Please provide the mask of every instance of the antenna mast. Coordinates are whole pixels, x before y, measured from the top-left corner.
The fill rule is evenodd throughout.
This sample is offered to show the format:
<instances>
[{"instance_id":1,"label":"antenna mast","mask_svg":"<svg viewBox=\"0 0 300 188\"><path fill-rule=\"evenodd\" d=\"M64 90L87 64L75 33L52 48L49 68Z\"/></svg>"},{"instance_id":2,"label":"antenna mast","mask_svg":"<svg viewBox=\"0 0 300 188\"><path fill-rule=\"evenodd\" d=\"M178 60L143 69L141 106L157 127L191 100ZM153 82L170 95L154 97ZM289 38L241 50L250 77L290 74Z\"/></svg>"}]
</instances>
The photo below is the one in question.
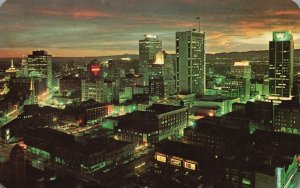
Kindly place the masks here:
<instances>
[{"instance_id":1,"label":"antenna mast","mask_svg":"<svg viewBox=\"0 0 300 188\"><path fill-rule=\"evenodd\" d=\"M198 20L198 30L200 33L201 29L200 17L195 18Z\"/></svg>"}]
</instances>

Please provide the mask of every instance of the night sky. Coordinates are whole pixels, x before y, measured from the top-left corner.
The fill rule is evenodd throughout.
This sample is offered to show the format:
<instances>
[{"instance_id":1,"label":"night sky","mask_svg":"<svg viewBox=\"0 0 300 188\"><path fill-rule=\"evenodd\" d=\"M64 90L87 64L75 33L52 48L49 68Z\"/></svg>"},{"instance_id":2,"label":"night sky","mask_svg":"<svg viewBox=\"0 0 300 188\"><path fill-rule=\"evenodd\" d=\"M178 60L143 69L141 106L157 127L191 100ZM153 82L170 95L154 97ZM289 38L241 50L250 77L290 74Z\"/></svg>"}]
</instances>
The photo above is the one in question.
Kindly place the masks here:
<instances>
[{"instance_id":1,"label":"night sky","mask_svg":"<svg viewBox=\"0 0 300 188\"><path fill-rule=\"evenodd\" d=\"M259 50L268 49L268 42L271 38L272 30L291 30L294 34L296 48L300 48L300 9L293 0L6 0L0 8L0 57L20 57L27 54L36 49L45 49L54 56L89 56L122 54L127 53L138 54L138 40L148 33L156 35L163 40L163 49L170 53L174 53L175 39L175 31L190 30L197 27L197 16L201 17L203 30L207 32L207 51L212 53L219 52ZM5 0L0 0L1 4Z\"/></svg>"}]
</instances>

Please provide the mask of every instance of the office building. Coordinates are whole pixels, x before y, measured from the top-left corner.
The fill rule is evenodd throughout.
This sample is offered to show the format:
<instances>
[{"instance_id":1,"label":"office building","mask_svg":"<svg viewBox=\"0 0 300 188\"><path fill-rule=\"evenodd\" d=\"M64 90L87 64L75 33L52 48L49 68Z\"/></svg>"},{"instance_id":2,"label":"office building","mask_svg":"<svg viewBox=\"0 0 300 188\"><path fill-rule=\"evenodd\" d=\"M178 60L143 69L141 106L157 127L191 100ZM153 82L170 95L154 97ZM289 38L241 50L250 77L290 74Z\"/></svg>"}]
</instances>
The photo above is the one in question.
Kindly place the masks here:
<instances>
[{"instance_id":1,"label":"office building","mask_svg":"<svg viewBox=\"0 0 300 188\"><path fill-rule=\"evenodd\" d=\"M230 76L231 74L231 76L235 76L237 78L242 78L251 79L251 73L252 75L251 69L252 71L251 67L250 62L246 61L241 61L243 62L235 62L233 66L231 66Z\"/></svg>"},{"instance_id":2,"label":"office building","mask_svg":"<svg viewBox=\"0 0 300 188\"><path fill-rule=\"evenodd\" d=\"M114 164L132 155L134 151L134 144L100 137L91 139L87 139L84 141L77 140L74 135L61 132L48 128L39 128L27 132L24 136L24 142L26 145L26 157L31 166L42 171L48 171L50 166L55 172L60 172L64 169L69 169L69 171L78 172L76 173L70 173L73 177L82 178L82 174L90 174L98 171L106 167Z\"/></svg>"},{"instance_id":3,"label":"office building","mask_svg":"<svg viewBox=\"0 0 300 188\"><path fill-rule=\"evenodd\" d=\"M115 82L109 81L105 81L103 78L103 71L99 63L91 62L87 67L87 74L86 78L82 79L81 82L81 95L82 101L87 101L85 100L93 99L97 101L98 102L104 103L108 102L110 103L114 100L118 98L119 87L119 83L118 80L114 81Z\"/></svg>"},{"instance_id":4,"label":"office building","mask_svg":"<svg viewBox=\"0 0 300 188\"><path fill-rule=\"evenodd\" d=\"M65 93L65 92L69 93L73 93L79 91L81 91L81 78L79 77L67 76L63 76L63 77L59 79L59 87L60 93Z\"/></svg>"},{"instance_id":5,"label":"office building","mask_svg":"<svg viewBox=\"0 0 300 188\"><path fill-rule=\"evenodd\" d=\"M21 61L21 68L20 73L21 77L28 77L28 65L26 56L23 56L23 57Z\"/></svg>"},{"instance_id":6,"label":"office building","mask_svg":"<svg viewBox=\"0 0 300 188\"><path fill-rule=\"evenodd\" d=\"M206 152L211 153L211 154L220 156L225 155L229 155L235 151L240 146L239 144L244 140L246 136L250 134L249 130L249 126L250 122L247 120L238 119L240 120L238 121L234 119L219 117L212 117L208 118L200 119L191 126L184 129L184 142L187 143L197 145L202 148Z\"/></svg>"},{"instance_id":7,"label":"office building","mask_svg":"<svg viewBox=\"0 0 300 188\"><path fill-rule=\"evenodd\" d=\"M82 101L85 101L89 99L93 99L99 102L106 102L106 96L105 92L104 81L102 80L96 80L93 82L91 82L85 79L82 79L81 84L81 93Z\"/></svg>"},{"instance_id":8,"label":"office building","mask_svg":"<svg viewBox=\"0 0 300 188\"><path fill-rule=\"evenodd\" d=\"M140 67L139 65L140 73L144 79L144 84L147 85L148 85L148 79L149 75L148 70L149 72L148 67L149 64L154 62L155 58L157 53L162 51L162 41L157 38L156 36L148 35L144 35L144 39L140 40L139 43L139 51Z\"/></svg>"},{"instance_id":9,"label":"office building","mask_svg":"<svg viewBox=\"0 0 300 188\"><path fill-rule=\"evenodd\" d=\"M300 104L298 103L287 101L289 102L284 102L277 106L275 106L274 125L274 130L287 133L300 134Z\"/></svg>"},{"instance_id":10,"label":"office building","mask_svg":"<svg viewBox=\"0 0 300 188\"><path fill-rule=\"evenodd\" d=\"M47 85L46 78L36 77L29 78L27 77L19 77L17 78L11 78L9 82L9 88L10 90L9 95L11 99L14 99L18 100L22 102L30 97L31 91L30 92L31 87L31 83L33 80L35 96L39 99L47 92Z\"/></svg>"},{"instance_id":11,"label":"office building","mask_svg":"<svg viewBox=\"0 0 300 188\"><path fill-rule=\"evenodd\" d=\"M65 119L69 121L73 122L80 126L89 125L98 125L102 123L102 118L108 116L110 106L106 104L100 103L92 99L83 102L81 102L66 106L64 113L65 113Z\"/></svg>"},{"instance_id":12,"label":"office building","mask_svg":"<svg viewBox=\"0 0 300 188\"><path fill-rule=\"evenodd\" d=\"M239 98L226 97L212 96L204 96L195 100L194 101L192 106L197 107L216 107L220 108L220 113L222 113L217 115L222 115L228 113L232 111L232 105L235 103L241 102Z\"/></svg>"},{"instance_id":13,"label":"office building","mask_svg":"<svg viewBox=\"0 0 300 188\"><path fill-rule=\"evenodd\" d=\"M42 77L46 77L47 79L47 85L48 89L52 90L52 56L50 55L48 55L47 51L41 50L36 50L38 51L33 51L31 55L28 55L27 61L28 73L30 75L35 74L33 75L37 75L37 74Z\"/></svg>"},{"instance_id":14,"label":"office building","mask_svg":"<svg viewBox=\"0 0 300 188\"><path fill-rule=\"evenodd\" d=\"M149 94L152 96L157 96L161 98L163 98L171 95L175 93L175 85L174 74L174 70L172 62L165 62L164 59L164 53L158 52L157 57L154 64L149 65Z\"/></svg>"},{"instance_id":15,"label":"office building","mask_svg":"<svg viewBox=\"0 0 300 188\"><path fill-rule=\"evenodd\" d=\"M103 68L106 70L104 71L108 74L106 78L107 79L113 80L119 78L123 78L127 76L125 75L132 74L136 74L138 71L139 65L139 61L137 60L128 60L119 59L115 60L109 60L108 62L108 66Z\"/></svg>"},{"instance_id":16,"label":"office building","mask_svg":"<svg viewBox=\"0 0 300 188\"><path fill-rule=\"evenodd\" d=\"M185 93L183 94L191 93L195 93L203 95L205 94L206 84L206 70L205 47L205 33L197 31L187 31L183 32L176 32L176 54L177 58L176 67L176 87L177 93Z\"/></svg>"},{"instance_id":17,"label":"office building","mask_svg":"<svg viewBox=\"0 0 300 188\"><path fill-rule=\"evenodd\" d=\"M278 100L291 100L291 94L293 82L294 57L294 48L293 35L288 31L277 31L273 33L273 41L269 41L269 99Z\"/></svg>"},{"instance_id":18,"label":"office building","mask_svg":"<svg viewBox=\"0 0 300 188\"><path fill-rule=\"evenodd\" d=\"M245 78L225 78L224 81L222 88L222 95L229 97L240 98L242 102L243 101L246 101L250 99L250 80Z\"/></svg>"},{"instance_id":19,"label":"office building","mask_svg":"<svg viewBox=\"0 0 300 188\"><path fill-rule=\"evenodd\" d=\"M269 83L264 81L265 80L251 79L250 82L250 98L254 98L258 100L259 100L269 95Z\"/></svg>"},{"instance_id":20,"label":"office building","mask_svg":"<svg viewBox=\"0 0 300 188\"><path fill-rule=\"evenodd\" d=\"M147 111L136 111L132 113L120 117L119 121L118 126L115 127L116 135L118 139L123 141L134 142L140 145L143 144L150 144L157 143L162 140L175 138L179 138L183 136L183 129L187 126L188 120L188 115L187 108L178 106L165 105L159 104L153 104L151 107L147 108Z\"/></svg>"}]
</instances>

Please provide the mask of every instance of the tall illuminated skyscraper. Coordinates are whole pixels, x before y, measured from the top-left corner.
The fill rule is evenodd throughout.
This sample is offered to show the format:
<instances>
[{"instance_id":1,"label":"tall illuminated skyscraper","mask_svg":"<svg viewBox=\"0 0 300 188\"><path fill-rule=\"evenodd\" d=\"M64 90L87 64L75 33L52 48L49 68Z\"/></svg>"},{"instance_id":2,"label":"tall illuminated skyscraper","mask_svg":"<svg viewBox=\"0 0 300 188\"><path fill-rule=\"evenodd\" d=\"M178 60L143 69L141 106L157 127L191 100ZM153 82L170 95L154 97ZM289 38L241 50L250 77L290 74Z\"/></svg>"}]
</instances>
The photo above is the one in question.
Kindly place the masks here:
<instances>
[{"instance_id":1,"label":"tall illuminated skyscraper","mask_svg":"<svg viewBox=\"0 0 300 188\"><path fill-rule=\"evenodd\" d=\"M269 97L270 99L279 100L291 100L291 94L293 83L293 79L294 57L294 45L292 33L288 31L277 31L273 33L273 41L269 41L269 93L270 91Z\"/></svg>"},{"instance_id":2,"label":"tall illuminated skyscraper","mask_svg":"<svg viewBox=\"0 0 300 188\"><path fill-rule=\"evenodd\" d=\"M200 31L186 31L184 32L176 32L176 55L177 59L176 66L176 87L177 93L195 93L203 95L205 94L206 84L206 70L205 47L205 33Z\"/></svg>"},{"instance_id":3,"label":"tall illuminated skyscraper","mask_svg":"<svg viewBox=\"0 0 300 188\"><path fill-rule=\"evenodd\" d=\"M154 63L155 58L157 53L162 51L162 41L157 38L156 36L148 35L144 35L144 39L140 40L139 43L139 54L140 64L139 66L140 72L142 75L144 79L145 84L148 85L149 75L149 70L148 66L150 63Z\"/></svg>"},{"instance_id":4,"label":"tall illuminated skyscraper","mask_svg":"<svg viewBox=\"0 0 300 188\"><path fill-rule=\"evenodd\" d=\"M31 55L28 55L27 61L28 73L30 75L35 74L36 76L36 73L40 75L42 77L46 77L47 79L47 85L48 89L52 90L52 56L50 55L48 55L47 51L41 50L36 50L38 51L33 51Z\"/></svg>"}]
</instances>

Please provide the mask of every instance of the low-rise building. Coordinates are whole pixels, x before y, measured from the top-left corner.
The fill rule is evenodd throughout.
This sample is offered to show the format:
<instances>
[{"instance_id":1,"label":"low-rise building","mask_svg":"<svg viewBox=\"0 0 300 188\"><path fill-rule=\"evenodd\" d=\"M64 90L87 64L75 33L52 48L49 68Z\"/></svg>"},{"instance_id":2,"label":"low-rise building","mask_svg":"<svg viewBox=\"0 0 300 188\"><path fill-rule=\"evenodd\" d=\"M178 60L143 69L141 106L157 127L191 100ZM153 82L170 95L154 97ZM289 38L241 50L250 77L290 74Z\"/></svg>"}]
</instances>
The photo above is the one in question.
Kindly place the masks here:
<instances>
[{"instance_id":1,"label":"low-rise building","mask_svg":"<svg viewBox=\"0 0 300 188\"><path fill-rule=\"evenodd\" d=\"M225 114L232 111L232 104L240 102L240 98L225 97L211 96L204 96L199 98L194 101L193 106L200 107L219 107L221 112L217 115L219 115Z\"/></svg>"},{"instance_id":2,"label":"low-rise building","mask_svg":"<svg viewBox=\"0 0 300 188\"><path fill-rule=\"evenodd\" d=\"M159 142L159 141L170 138L180 138L183 134L183 129L187 126L188 122L188 113L187 108L178 106L165 105L159 104L154 104L145 111L137 111L120 117L118 125L115 129L118 139L126 141L134 142L140 144L150 143L150 144Z\"/></svg>"},{"instance_id":3,"label":"low-rise building","mask_svg":"<svg viewBox=\"0 0 300 188\"><path fill-rule=\"evenodd\" d=\"M64 111L65 115L65 119L75 123L81 126L86 125L92 125L101 124L102 122L102 118L103 118L109 115L109 113L110 105L97 102L95 100L91 99L90 100L78 103L75 103L70 105L66 107Z\"/></svg>"},{"instance_id":4,"label":"low-rise building","mask_svg":"<svg viewBox=\"0 0 300 188\"><path fill-rule=\"evenodd\" d=\"M202 148L206 152L211 153L218 156L226 155L230 155L236 152L236 151L244 142L244 138L250 134L249 130L249 126L250 122L246 120L240 120L238 121L227 119L220 117L215 117L211 118L206 118L198 120L193 126L187 127L184 131L184 142L187 143L196 145Z\"/></svg>"},{"instance_id":5,"label":"low-rise building","mask_svg":"<svg viewBox=\"0 0 300 188\"><path fill-rule=\"evenodd\" d=\"M90 174L119 161L127 158L133 154L136 145L126 142L99 137L94 139L85 138L87 139L77 139L72 135L48 128L39 128L26 132L24 138L24 142L26 145L26 154L27 158L33 167L43 171L49 167L58 171L64 168L74 172Z\"/></svg>"}]
</instances>

